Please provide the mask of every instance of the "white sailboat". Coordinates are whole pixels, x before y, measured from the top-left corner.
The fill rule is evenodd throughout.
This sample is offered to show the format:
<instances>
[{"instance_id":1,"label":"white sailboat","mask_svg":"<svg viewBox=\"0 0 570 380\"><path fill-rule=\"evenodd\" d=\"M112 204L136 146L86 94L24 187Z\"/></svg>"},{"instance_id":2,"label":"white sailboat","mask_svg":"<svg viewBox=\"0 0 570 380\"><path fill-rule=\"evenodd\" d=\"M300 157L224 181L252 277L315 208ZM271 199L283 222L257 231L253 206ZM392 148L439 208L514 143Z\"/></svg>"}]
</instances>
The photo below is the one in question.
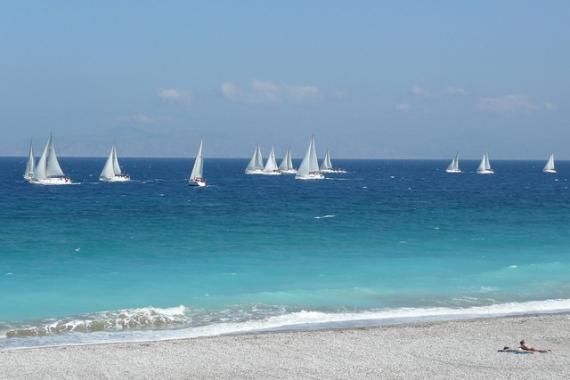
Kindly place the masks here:
<instances>
[{"instance_id":1,"label":"white sailboat","mask_svg":"<svg viewBox=\"0 0 570 380\"><path fill-rule=\"evenodd\" d=\"M70 179L65 176L59 164L56 154L52 136L50 133L50 136L39 160L34 170L32 178L30 182L34 184L47 185L67 185L72 183Z\"/></svg>"},{"instance_id":2,"label":"white sailboat","mask_svg":"<svg viewBox=\"0 0 570 380\"><path fill-rule=\"evenodd\" d=\"M105 182L126 182L130 181L130 176L123 174L118 161L117 152L116 147L113 145L104 167L100 175L99 180Z\"/></svg>"},{"instance_id":3,"label":"white sailboat","mask_svg":"<svg viewBox=\"0 0 570 380\"><path fill-rule=\"evenodd\" d=\"M330 151L328 149L323 160L320 167L320 172L323 173L345 173L347 172L343 169L338 168L334 168L332 164L331 159Z\"/></svg>"},{"instance_id":4,"label":"white sailboat","mask_svg":"<svg viewBox=\"0 0 570 380\"><path fill-rule=\"evenodd\" d=\"M268 159L264 168L261 174L266 175L281 175L282 173L280 172L276 162L275 153L273 148L272 146Z\"/></svg>"},{"instance_id":5,"label":"white sailboat","mask_svg":"<svg viewBox=\"0 0 570 380\"><path fill-rule=\"evenodd\" d=\"M494 170L491 167L488 155L486 152L483 157L477 170L477 174L494 174Z\"/></svg>"},{"instance_id":6,"label":"white sailboat","mask_svg":"<svg viewBox=\"0 0 570 380\"><path fill-rule=\"evenodd\" d=\"M462 173L462 172L459 167L459 162L458 155L457 153L455 157L454 157L449 165L446 170L447 173Z\"/></svg>"},{"instance_id":7,"label":"white sailboat","mask_svg":"<svg viewBox=\"0 0 570 380\"><path fill-rule=\"evenodd\" d=\"M260 146L258 145L257 145L253 155L246 169L245 170L245 174L252 175L259 174L263 174L263 170L264 168L262 155Z\"/></svg>"},{"instance_id":8,"label":"white sailboat","mask_svg":"<svg viewBox=\"0 0 570 380\"><path fill-rule=\"evenodd\" d=\"M192 186L205 187L207 184L206 180L203 176L203 141L201 140L194 164L191 174L189 178L189 185Z\"/></svg>"},{"instance_id":9,"label":"white sailboat","mask_svg":"<svg viewBox=\"0 0 570 380\"><path fill-rule=\"evenodd\" d=\"M287 151L279 167L280 172L284 174L296 174L297 170L293 167L292 159L290 150L287 150Z\"/></svg>"},{"instance_id":10,"label":"white sailboat","mask_svg":"<svg viewBox=\"0 0 570 380\"><path fill-rule=\"evenodd\" d=\"M554 174L558 172L556 171L555 167L554 158L554 154L550 154L550 155L543 169L543 172L546 173Z\"/></svg>"},{"instance_id":11,"label":"white sailboat","mask_svg":"<svg viewBox=\"0 0 570 380\"><path fill-rule=\"evenodd\" d=\"M35 161L32 143L30 140L30 144L28 158L25 172L24 173L23 178L28 181L31 181L33 177L34 171Z\"/></svg>"},{"instance_id":12,"label":"white sailboat","mask_svg":"<svg viewBox=\"0 0 570 380\"><path fill-rule=\"evenodd\" d=\"M313 180L324 179L324 175L320 172L317 157L315 145L314 136L312 136L310 140L309 146L297 172L295 179L306 180Z\"/></svg>"}]
</instances>

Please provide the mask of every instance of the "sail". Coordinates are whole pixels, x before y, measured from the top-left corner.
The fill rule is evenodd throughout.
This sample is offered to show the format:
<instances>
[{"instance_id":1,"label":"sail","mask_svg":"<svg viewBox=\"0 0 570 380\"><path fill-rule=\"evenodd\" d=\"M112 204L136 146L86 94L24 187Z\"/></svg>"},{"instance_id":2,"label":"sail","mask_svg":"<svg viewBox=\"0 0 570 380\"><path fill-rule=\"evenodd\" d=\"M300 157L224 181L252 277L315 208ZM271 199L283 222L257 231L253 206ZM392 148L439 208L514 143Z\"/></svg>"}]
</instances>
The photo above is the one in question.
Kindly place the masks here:
<instances>
[{"instance_id":1,"label":"sail","mask_svg":"<svg viewBox=\"0 0 570 380\"><path fill-rule=\"evenodd\" d=\"M260 147L261 146L257 145L253 155L246 169L247 170L262 170L263 168L263 161Z\"/></svg>"},{"instance_id":2,"label":"sail","mask_svg":"<svg viewBox=\"0 0 570 380\"><path fill-rule=\"evenodd\" d=\"M316 150L314 136L311 137L310 150L309 171L311 173L315 172L319 172L319 168Z\"/></svg>"},{"instance_id":3,"label":"sail","mask_svg":"<svg viewBox=\"0 0 570 380\"><path fill-rule=\"evenodd\" d=\"M100 178L104 178L109 179L113 178L115 175L113 168L114 147L112 147L112 148L107 159L102 171L100 175Z\"/></svg>"},{"instance_id":4,"label":"sail","mask_svg":"<svg viewBox=\"0 0 570 380\"><path fill-rule=\"evenodd\" d=\"M272 148L270 153L266 164L263 170L263 171L267 172L271 172L279 170L276 162L274 149Z\"/></svg>"},{"instance_id":5,"label":"sail","mask_svg":"<svg viewBox=\"0 0 570 380\"><path fill-rule=\"evenodd\" d=\"M260 146L258 145L257 144L256 167L257 168L262 169L263 167L263 159Z\"/></svg>"},{"instance_id":6,"label":"sail","mask_svg":"<svg viewBox=\"0 0 570 380\"><path fill-rule=\"evenodd\" d=\"M122 173L118 160L116 147L114 145L112 149L113 161L113 167L114 175L120 176Z\"/></svg>"},{"instance_id":7,"label":"sail","mask_svg":"<svg viewBox=\"0 0 570 380\"><path fill-rule=\"evenodd\" d=\"M25 172L24 174L24 178L29 179L33 178L35 161L32 143L30 141L30 146L29 150L28 159Z\"/></svg>"},{"instance_id":8,"label":"sail","mask_svg":"<svg viewBox=\"0 0 570 380\"><path fill-rule=\"evenodd\" d=\"M554 156L555 155L551 154L550 155L545 166L544 167L543 171L554 171L555 169Z\"/></svg>"},{"instance_id":9,"label":"sail","mask_svg":"<svg viewBox=\"0 0 570 380\"><path fill-rule=\"evenodd\" d=\"M485 154L482 159L477 170L478 171L485 171L486 169L486 154Z\"/></svg>"},{"instance_id":10,"label":"sail","mask_svg":"<svg viewBox=\"0 0 570 380\"><path fill-rule=\"evenodd\" d=\"M33 176L32 178L36 180L43 180L47 179L46 171L46 167L48 152L49 145L51 139L49 139L42 153L34 171Z\"/></svg>"},{"instance_id":11,"label":"sail","mask_svg":"<svg viewBox=\"0 0 570 380\"><path fill-rule=\"evenodd\" d=\"M329 170L333 169L330 157L330 153L327 149L327 151L323 160L321 164L320 170Z\"/></svg>"},{"instance_id":12,"label":"sail","mask_svg":"<svg viewBox=\"0 0 570 380\"><path fill-rule=\"evenodd\" d=\"M485 154L484 158L485 162L485 170L491 170L491 167L488 154Z\"/></svg>"},{"instance_id":13,"label":"sail","mask_svg":"<svg viewBox=\"0 0 570 380\"><path fill-rule=\"evenodd\" d=\"M319 172L319 170L316 153L315 145L313 136L310 141L309 146L301 163L297 172L297 177L307 177L310 173Z\"/></svg>"},{"instance_id":14,"label":"sail","mask_svg":"<svg viewBox=\"0 0 570 380\"><path fill-rule=\"evenodd\" d=\"M294 170L294 167L292 161L292 156L290 150L288 150L287 153L287 162L288 170Z\"/></svg>"},{"instance_id":15,"label":"sail","mask_svg":"<svg viewBox=\"0 0 570 380\"><path fill-rule=\"evenodd\" d=\"M279 170L289 170L292 168L289 166L290 152L288 149L287 151L279 166Z\"/></svg>"},{"instance_id":16,"label":"sail","mask_svg":"<svg viewBox=\"0 0 570 380\"><path fill-rule=\"evenodd\" d=\"M458 171L459 169L459 163L458 154L456 154L456 155L449 165L447 169L449 171Z\"/></svg>"},{"instance_id":17,"label":"sail","mask_svg":"<svg viewBox=\"0 0 570 380\"><path fill-rule=\"evenodd\" d=\"M60 177L65 176L63 172L58 161L53 141L53 137L50 135L48 142L48 154L46 167L45 171L48 178L53 177Z\"/></svg>"},{"instance_id":18,"label":"sail","mask_svg":"<svg viewBox=\"0 0 570 380\"><path fill-rule=\"evenodd\" d=\"M190 177L190 180L194 180L203 178L203 143L201 140L199 147L194 164Z\"/></svg>"}]
</instances>

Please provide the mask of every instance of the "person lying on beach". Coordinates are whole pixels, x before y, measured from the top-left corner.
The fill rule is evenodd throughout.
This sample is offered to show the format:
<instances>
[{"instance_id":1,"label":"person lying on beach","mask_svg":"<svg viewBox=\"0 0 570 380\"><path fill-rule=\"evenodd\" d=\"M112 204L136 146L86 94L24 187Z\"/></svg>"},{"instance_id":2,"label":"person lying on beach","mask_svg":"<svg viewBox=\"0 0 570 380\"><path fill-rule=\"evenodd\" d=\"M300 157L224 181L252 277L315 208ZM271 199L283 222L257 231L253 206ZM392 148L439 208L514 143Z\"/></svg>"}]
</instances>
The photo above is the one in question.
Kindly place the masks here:
<instances>
[{"instance_id":1,"label":"person lying on beach","mask_svg":"<svg viewBox=\"0 0 570 380\"><path fill-rule=\"evenodd\" d=\"M522 354L531 354L532 352L525 351L519 348L513 349L507 346L506 346L501 349L497 351L499 352L511 353Z\"/></svg>"},{"instance_id":2,"label":"person lying on beach","mask_svg":"<svg viewBox=\"0 0 570 380\"><path fill-rule=\"evenodd\" d=\"M531 347L526 345L525 340L521 340L520 343L520 348L525 351L529 352L533 352L546 353L552 351L550 350L542 350Z\"/></svg>"}]
</instances>

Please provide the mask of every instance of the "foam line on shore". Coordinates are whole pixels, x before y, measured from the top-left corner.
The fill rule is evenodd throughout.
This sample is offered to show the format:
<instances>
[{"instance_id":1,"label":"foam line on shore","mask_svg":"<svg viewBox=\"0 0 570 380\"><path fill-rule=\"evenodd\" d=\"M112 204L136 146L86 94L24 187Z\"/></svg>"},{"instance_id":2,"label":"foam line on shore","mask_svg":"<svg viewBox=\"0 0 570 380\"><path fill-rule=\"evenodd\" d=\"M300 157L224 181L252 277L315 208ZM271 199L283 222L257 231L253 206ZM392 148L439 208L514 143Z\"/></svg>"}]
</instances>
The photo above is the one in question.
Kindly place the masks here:
<instances>
[{"instance_id":1,"label":"foam line on shore","mask_svg":"<svg viewBox=\"0 0 570 380\"><path fill-rule=\"evenodd\" d=\"M372 326L418 322L484 318L521 315L570 312L570 299L555 299L553 300L518 302L460 308L433 307L429 308L403 308L344 313L332 313L317 311L301 311L263 318L238 322L217 323L200 326L194 326L165 329L129 329L106 331L61 333L56 335L38 336L23 335L22 337L12 334L11 338L4 335L0 342L0 349L116 342L132 342L170 340L257 332L276 331L312 330L322 328L335 328L361 326ZM179 324L178 319L185 310L183 306L176 308L162 309ZM160 314L161 309L153 308L152 314ZM165 319L157 315L153 318Z\"/></svg>"}]
</instances>

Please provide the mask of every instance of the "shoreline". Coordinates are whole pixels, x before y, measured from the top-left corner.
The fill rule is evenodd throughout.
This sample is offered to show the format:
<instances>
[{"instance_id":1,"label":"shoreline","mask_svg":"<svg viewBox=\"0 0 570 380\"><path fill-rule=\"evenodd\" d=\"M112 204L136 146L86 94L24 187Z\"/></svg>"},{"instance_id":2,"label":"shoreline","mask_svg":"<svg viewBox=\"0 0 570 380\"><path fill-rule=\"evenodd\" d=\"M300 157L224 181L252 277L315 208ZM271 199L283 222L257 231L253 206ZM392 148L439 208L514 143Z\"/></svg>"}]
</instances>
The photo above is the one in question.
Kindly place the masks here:
<instances>
[{"instance_id":1,"label":"shoreline","mask_svg":"<svg viewBox=\"0 0 570 380\"><path fill-rule=\"evenodd\" d=\"M424 378L431 377L440 378L461 377L470 379L489 378L567 378L570 366L570 313L559 313L518 316L506 316L463 320L410 323L372 327L333 328L308 331L263 331L184 339L142 342L121 342L0 350L0 361L7 379L34 378L172 378L344 378L348 377L369 378ZM496 352L504 346L515 346L521 338L537 348L553 349L551 354L517 354Z\"/></svg>"},{"instance_id":2,"label":"shoreline","mask_svg":"<svg viewBox=\"0 0 570 380\"><path fill-rule=\"evenodd\" d=\"M68 330L70 325L74 327L89 327L80 319L63 320L39 327L39 334L34 334L35 327L23 329L24 335L9 335L0 339L0 351L21 349L128 343L155 342L224 336L245 335L282 332L287 333L336 330L424 324L454 321L469 321L483 319L518 317L528 317L546 315L570 314L570 299L552 299L548 300L497 304L459 309L437 307L427 308L404 308L342 313L329 313L318 311L301 311L271 317L264 319L175 328L151 329L85 331L81 330ZM122 314L126 314L124 321L128 322L133 318L139 323L138 317L148 318L149 310L153 314L149 320L152 324L153 318L163 318L184 317L185 307L180 306L161 309L151 307L145 308L118 310ZM62 333L41 334L44 329L55 327L59 322L64 329ZM87 323L94 321L87 318ZM104 316L110 312L103 312Z\"/></svg>"}]
</instances>

